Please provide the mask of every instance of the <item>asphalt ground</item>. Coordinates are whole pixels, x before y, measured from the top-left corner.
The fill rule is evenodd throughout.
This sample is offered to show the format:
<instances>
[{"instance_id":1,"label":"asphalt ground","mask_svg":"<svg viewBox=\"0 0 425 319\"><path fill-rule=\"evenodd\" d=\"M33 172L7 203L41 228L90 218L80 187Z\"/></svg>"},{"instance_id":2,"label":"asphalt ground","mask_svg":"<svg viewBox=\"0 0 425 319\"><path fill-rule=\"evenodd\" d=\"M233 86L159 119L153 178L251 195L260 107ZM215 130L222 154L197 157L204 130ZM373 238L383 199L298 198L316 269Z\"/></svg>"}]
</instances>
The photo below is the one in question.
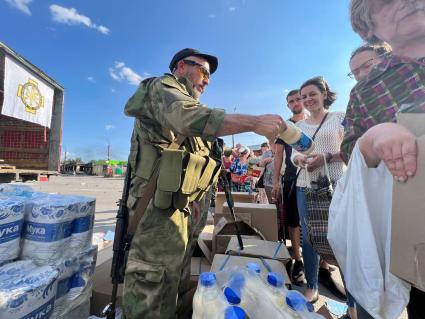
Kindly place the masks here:
<instances>
[{"instance_id":1,"label":"asphalt ground","mask_svg":"<svg viewBox=\"0 0 425 319\"><path fill-rule=\"evenodd\" d=\"M61 175L57 176L51 176L49 182L38 182L32 181L24 183L30 186L36 191L72 195L82 195L96 197L96 209L94 229L94 233L101 232L114 231L115 227L115 220L117 209L117 203L122 195L123 181L123 177L109 177L78 175ZM318 309L328 300L332 299L337 301L341 301L335 297L323 286L319 284L319 299L315 304L315 308ZM338 282L342 283L338 270L334 271L333 276ZM294 288L302 292L305 289L293 285ZM407 319L407 315L405 311L400 318Z\"/></svg>"}]
</instances>

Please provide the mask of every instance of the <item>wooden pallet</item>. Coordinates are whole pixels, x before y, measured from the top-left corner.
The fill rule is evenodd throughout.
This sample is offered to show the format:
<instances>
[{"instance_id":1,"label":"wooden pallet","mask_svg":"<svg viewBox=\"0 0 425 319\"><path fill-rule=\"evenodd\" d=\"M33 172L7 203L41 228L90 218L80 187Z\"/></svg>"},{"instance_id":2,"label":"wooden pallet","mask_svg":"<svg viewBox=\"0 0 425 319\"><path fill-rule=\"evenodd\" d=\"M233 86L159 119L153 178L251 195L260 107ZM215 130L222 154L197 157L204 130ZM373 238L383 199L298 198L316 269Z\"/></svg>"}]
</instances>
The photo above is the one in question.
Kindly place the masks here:
<instances>
[{"instance_id":1,"label":"wooden pallet","mask_svg":"<svg viewBox=\"0 0 425 319\"><path fill-rule=\"evenodd\" d=\"M9 165L5 164L0 164L0 170L15 170L16 168L16 166Z\"/></svg>"}]
</instances>

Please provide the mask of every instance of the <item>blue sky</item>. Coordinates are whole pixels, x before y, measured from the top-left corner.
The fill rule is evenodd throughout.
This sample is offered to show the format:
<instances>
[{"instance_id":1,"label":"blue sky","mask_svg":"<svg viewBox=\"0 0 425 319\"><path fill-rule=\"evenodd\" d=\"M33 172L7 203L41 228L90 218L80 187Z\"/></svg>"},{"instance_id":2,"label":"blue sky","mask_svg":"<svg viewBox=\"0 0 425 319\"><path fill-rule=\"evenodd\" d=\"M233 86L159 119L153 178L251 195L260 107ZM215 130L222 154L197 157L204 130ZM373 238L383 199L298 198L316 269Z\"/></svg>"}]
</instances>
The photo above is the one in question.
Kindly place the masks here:
<instances>
[{"instance_id":1,"label":"blue sky","mask_svg":"<svg viewBox=\"0 0 425 319\"><path fill-rule=\"evenodd\" d=\"M361 44L361 40L351 29L348 11L349 0L298 0L197 0L128 0L124 1L106 0L0 0L0 40L36 65L65 87L65 105L62 147L73 157L79 156L86 160L105 159L109 142L113 159L127 159L133 119L123 115L123 106L136 89L139 79L163 74L175 52L188 46L219 56L219 67L200 101L212 107L224 108L228 112L253 114L276 113L288 118L290 114L286 108L285 97L288 90L299 87L302 82L315 75L323 75L339 96L330 110L345 111L350 90L355 83L347 77L349 56L353 49ZM235 142L251 145L261 143L265 138L252 133L235 135ZM231 144L231 137L225 137L226 144Z\"/></svg>"}]
</instances>

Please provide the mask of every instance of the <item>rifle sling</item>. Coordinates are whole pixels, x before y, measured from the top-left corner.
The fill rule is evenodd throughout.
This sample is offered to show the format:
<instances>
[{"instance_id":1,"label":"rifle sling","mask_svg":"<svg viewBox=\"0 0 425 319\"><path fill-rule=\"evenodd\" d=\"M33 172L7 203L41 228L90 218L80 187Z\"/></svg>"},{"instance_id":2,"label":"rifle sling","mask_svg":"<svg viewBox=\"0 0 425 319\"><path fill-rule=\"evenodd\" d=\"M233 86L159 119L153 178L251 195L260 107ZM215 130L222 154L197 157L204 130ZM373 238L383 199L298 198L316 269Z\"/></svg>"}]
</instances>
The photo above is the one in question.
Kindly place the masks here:
<instances>
[{"instance_id":1,"label":"rifle sling","mask_svg":"<svg viewBox=\"0 0 425 319\"><path fill-rule=\"evenodd\" d=\"M147 183L144 194L137 202L134 215L128 228L128 234L133 236L142 217L151 199L152 199L156 189L158 174L159 176L160 158L156 162L151 176ZM175 150L179 148L185 139L187 137L179 134L173 142L168 145L167 149L171 149Z\"/></svg>"}]
</instances>

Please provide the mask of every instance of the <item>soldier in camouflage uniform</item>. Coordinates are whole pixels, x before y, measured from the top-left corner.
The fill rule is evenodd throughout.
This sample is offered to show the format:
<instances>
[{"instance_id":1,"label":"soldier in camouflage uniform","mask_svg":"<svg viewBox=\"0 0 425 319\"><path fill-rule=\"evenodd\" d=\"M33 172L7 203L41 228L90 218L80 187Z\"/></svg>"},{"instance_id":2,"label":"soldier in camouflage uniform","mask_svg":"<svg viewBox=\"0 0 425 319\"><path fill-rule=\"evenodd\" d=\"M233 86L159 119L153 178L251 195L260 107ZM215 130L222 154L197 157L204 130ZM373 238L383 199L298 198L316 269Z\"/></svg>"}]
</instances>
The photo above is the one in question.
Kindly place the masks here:
<instances>
[{"instance_id":1,"label":"soldier in camouflage uniform","mask_svg":"<svg viewBox=\"0 0 425 319\"><path fill-rule=\"evenodd\" d=\"M127 204L132 217L140 199L146 191L147 182L151 176L156 162L161 158L159 174L155 193L144 212L135 232L128 258L124 285L123 308L126 319L176 318L179 297L187 291L190 272L190 260L197 237L205 225L211 192L211 180L207 188L195 200L192 196L186 203L181 201L182 189L176 189L175 181L183 183L187 155L194 156L198 159L204 157L219 159L221 154L213 154L212 142L216 142L216 137L251 131L267 137L276 137L278 133L283 131L287 128L279 115L264 115L256 116L236 114L228 115L221 109L212 109L200 104L199 97L209 83L210 75L217 69L218 61L214 56L203 54L193 49L183 49L174 56L170 64L170 74L144 80L125 106L125 114L136 118L131 142L130 163L132 168L131 185ZM172 152L166 150L167 146L175 140L178 134L186 137L179 150Z\"/></svg>"}]
</instances>

